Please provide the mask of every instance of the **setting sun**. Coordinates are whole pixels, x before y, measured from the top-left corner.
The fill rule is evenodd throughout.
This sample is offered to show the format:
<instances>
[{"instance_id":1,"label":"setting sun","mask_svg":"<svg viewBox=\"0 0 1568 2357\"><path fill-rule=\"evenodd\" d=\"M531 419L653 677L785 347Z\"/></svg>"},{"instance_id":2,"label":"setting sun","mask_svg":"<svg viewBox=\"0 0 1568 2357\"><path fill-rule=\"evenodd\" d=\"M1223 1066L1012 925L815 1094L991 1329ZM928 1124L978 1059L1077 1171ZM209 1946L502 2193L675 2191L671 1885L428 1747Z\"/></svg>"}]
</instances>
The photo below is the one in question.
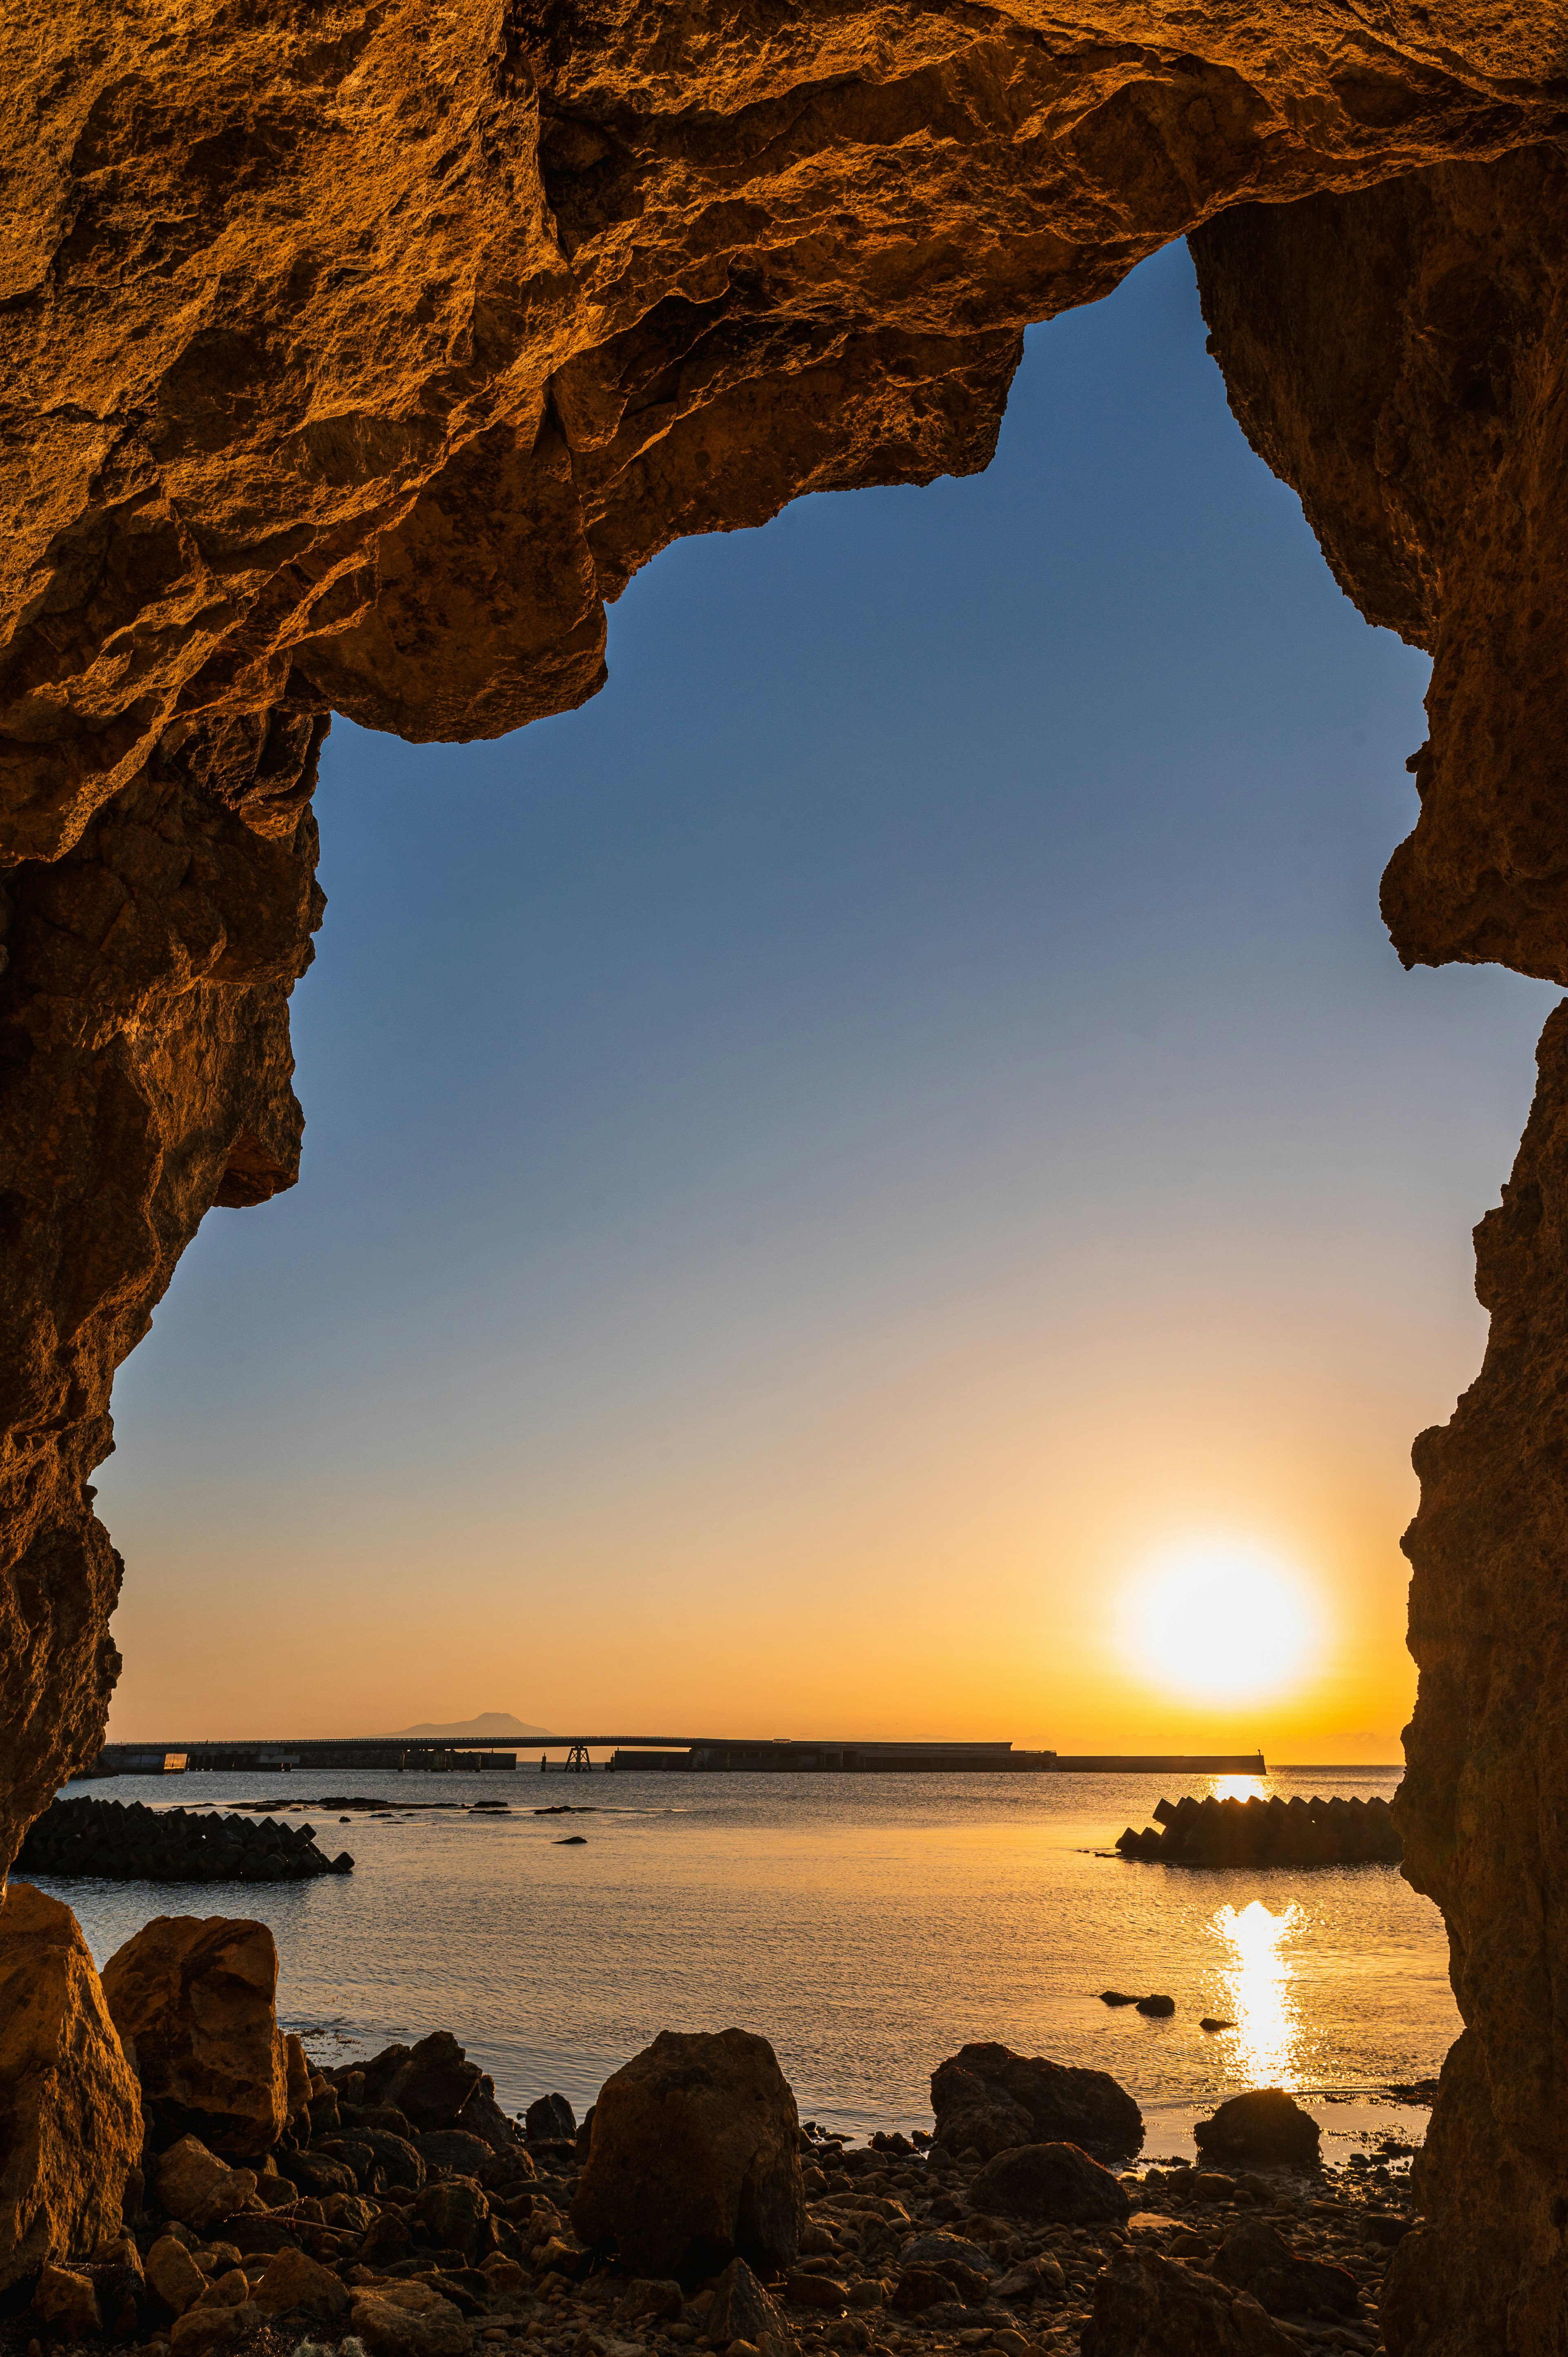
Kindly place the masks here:
<instances>
[{"instance_id":1,"label":"setting sun","mask_svg":"<svg viewBox=\"0 0 1568 2357\"><path fill-rule=\"evenodd\" d=\"M1239 1701L1273 1695L1301 1681L1316 1664L1320 1641L1320 1611L1310 1588L1294 1568L1262 1546L1231 1540L1202 1540L1165 1552L1136 1574L1123 1598L1122 1630L1140 1673L1153 1684L1197 1699Z\"/></svg>"}]
</instances>

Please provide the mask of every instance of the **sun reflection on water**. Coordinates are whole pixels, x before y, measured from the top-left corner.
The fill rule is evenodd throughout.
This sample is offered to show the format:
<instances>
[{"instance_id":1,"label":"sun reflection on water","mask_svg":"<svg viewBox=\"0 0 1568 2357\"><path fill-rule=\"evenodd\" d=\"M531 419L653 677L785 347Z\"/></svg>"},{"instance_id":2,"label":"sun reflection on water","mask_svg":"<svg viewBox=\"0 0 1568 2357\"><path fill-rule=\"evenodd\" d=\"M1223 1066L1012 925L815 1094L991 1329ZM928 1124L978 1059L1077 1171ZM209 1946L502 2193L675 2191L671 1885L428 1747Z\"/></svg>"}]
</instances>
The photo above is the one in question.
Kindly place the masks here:
<instances>
[{"instance_id":1,"label":"sun reflection on water","mask_svg":"<svg viewBox=\"0 0 1568 2357\"><path fill-rule=\"evenodd\" d=\"M1236 1799L1243 1802L1254 1798L1267 1800L1271 1792L1268 1784L1256 1775L1234 1774L1215 1777L1211 1781L1210 1789L1213 1796L1222 1801Z\"/></svg>"},{"instance_id":2,"label":"sun reflection on water","mask_svg":"<svg viewBox=\"0 0 1568 2357\"><path fill-rule=\"evenodd\" d=\"M1218 1910L1211 1925L1230 1952L1222 1970L1229 2013L1238 2028L1240 2050L1234 2055L1250 2085L1293 2088L1300 2078L1294 2061L1299 2029L1293 1991L1294 1967L1285 1949L1287 1936L1303 1919L1304 1910L1292 1901L1276 1912L1258 1900L1239 1910L1228 1905Z\"/></svg>"}]
</instances>

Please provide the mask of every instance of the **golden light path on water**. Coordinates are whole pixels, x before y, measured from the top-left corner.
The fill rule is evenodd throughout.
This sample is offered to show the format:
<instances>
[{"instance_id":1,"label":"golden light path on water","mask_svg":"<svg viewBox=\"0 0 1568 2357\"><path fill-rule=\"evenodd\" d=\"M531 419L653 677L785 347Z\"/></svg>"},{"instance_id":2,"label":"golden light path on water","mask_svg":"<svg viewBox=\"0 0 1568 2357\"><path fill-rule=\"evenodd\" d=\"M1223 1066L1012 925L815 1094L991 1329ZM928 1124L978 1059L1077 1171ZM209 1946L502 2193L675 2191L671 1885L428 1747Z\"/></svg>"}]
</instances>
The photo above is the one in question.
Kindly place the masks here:
<instances>
[{"instance_id":1,"label":"golden light path on water","mask_svg":"<svg viewBox=\"0 0 1568 2357\"><path fill-rule=\"evenodd\" d=\"M1226 1992L1225 2014L1235 2022L1241 2061L1249 2085L1294 2089L1301 2085L1301 2025L1294 1994L1294 1968L1289 1951L1291 1935L1305 1923L1305 1910L1293 1900L1274 1910L1259 1899L1243 1907L1221 1906L1211 1919L1210 1929L1226 1951L1220 1975ZM1214 1793L1221 1799L1267 1798L1267 1787L1257 1778L1240 1775L1215 1780Z\"/></svg>"},{"instance_id":2,"label":"golden light path on water","mask_svg":"<svg viewBox=\"0 0 1568 2357\"><path fill-rule=\"evenodd\" d=\"M1222 1975L1231 2018L1235 2021L1249 2084L1292 2089L1300 2083L1295 2062L1299 2030L1293 1988L1294 1973L1287 1949L1288 1937L1304 1917L1304 1910L1294 1901L1275 1911L1257 1899L1239 1910L1229 1904L1219 1909L1212 1920L1212 1927L1230 1952Z\"/></svg>"}]
</instances>

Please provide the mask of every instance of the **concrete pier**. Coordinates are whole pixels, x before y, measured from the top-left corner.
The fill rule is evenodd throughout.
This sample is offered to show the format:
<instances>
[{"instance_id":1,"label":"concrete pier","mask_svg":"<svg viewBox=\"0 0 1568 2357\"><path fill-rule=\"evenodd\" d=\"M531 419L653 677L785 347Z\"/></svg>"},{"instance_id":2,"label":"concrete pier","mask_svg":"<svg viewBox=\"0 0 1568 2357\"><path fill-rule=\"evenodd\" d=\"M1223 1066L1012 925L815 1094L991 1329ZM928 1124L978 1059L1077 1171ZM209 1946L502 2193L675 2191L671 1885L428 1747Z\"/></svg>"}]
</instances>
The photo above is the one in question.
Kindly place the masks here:
<instances>
[{"instance_id":1,"label":"concrete pier","mask_svg":"<svg viewBox=\"0 0 1568 2357\"><path fill-rule=\"evenodd\" d=\"M540 1738L498 1749L494 1742L413 1744L385 1738L270 1739L107 1745L89 1777L159 1771L166 1761L182 1760L187 1772L241 1772L263 1777L347 1770L435 1773L527 1770L556 1754L586 1772L590 1751L610 1752L607 1768L616 1773L1073 1773L1264 1776L1267 1770L1262 1751L1242 1755L1064 1755L1052 1750L1016 1750L1009 1741L945 1742L610 1735L589 1734Z\"/></svg>"}]
</instances>

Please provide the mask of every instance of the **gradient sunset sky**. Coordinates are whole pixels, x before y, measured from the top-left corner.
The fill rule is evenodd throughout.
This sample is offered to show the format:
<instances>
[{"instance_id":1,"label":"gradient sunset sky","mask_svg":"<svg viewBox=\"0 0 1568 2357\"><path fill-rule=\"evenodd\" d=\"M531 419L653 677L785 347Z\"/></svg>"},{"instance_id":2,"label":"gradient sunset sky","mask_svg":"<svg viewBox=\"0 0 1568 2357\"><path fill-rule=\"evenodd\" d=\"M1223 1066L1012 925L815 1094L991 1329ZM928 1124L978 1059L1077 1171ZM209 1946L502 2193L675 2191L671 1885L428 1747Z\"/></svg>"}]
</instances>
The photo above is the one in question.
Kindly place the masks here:
<instances>
[{"instance_id":1,"label":"gradient sunset sky","mask_svg":"<svg viewBox=\"0 0 1568 2357\"><path fill-rule=\"evenodd\" d=\"M493 745L415 748L335 724L318 795L329 906L317 965L294 997L297 1086L308 1117L303 1185L262 1211L212 1212L114 1394L119 1451L100 1474L100 1507L127 1563L115 1737L356 1734L497 1708L563 1730L1004 1738L1066 1749L1263 1746L1281 1760L1394 1760L1414 1680L1403 1646L1411 1437L1447 1415L1482 1352L1468 1230L1498 1194L1530 1101L1534 1039L1556 993L1493 969L1402 974L1376 913L1379 872L1415 814L1404 759L1423 738L1424 658L1362 622L1326 571L1294 500L1245 447L1208 357L1186 249L1173 247L1103 303L1032 333L993 468L972 480L799 501L766 530L680 544L647 568L611 614L609 687L584 709ZM1317 1607L1321 1637L1274 1692L1201 1701L1138 1640L1148 1566L1207 1545L1281 1560Z\"/></svg>"}]
</instances>

